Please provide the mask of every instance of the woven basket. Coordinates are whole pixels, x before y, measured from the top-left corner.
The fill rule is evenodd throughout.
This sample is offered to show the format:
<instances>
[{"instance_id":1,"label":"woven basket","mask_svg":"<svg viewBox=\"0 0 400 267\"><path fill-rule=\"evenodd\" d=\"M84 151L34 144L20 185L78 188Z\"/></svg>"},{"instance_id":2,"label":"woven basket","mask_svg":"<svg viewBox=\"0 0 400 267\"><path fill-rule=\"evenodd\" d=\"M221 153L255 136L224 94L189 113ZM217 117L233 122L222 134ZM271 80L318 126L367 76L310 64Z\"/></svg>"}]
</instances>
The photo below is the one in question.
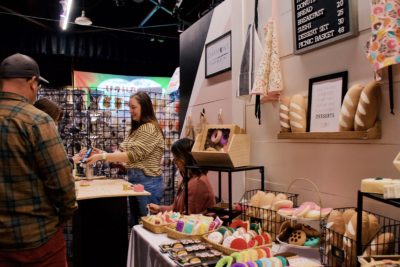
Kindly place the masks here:
<instances>
[{"instance_id":1,"label":"woven basket","mask_svg":"<svg viewBox=\"0 0 400 267\"><path fill-rule=\"evenodd\" d=\"M157 225L149 222L148 219L148 217L142 217L142 219L143 227L148 230L156 234L166 233L164 232L166 232L165 228L167 228L165 227L171 224L161 224Z\"/></svg>"},{"instance_id":2,"label":"woven basket","mask_svg":"<svg viewBox=\"0 0 400 267\"><path fill-rule=\"evenodd\" d=\"M198 240L202 240L202 235L184 234L186 233L179 232L174 229L170 228L172 227L164 227L165 232L167 233L167 237L178 240L187 239Z\"/></svg>"},{"instance_id":3,"label":"woven basket","mask_svg":"<svg viewBox=\"0 0 400 267\"><path fill-rule=\"evenodd\" d=\"M225 255L229 255L235 252L239 252L243 250L231 249L233 248L228 248L220 244L213 242L209 239L207 238L208 234L206 234L202 236L203 240L210 244L213 248L225 254ZM264 245L253 247L254 248L268 247L272 247L272 243Z\"/></svg>"}]
</instances>

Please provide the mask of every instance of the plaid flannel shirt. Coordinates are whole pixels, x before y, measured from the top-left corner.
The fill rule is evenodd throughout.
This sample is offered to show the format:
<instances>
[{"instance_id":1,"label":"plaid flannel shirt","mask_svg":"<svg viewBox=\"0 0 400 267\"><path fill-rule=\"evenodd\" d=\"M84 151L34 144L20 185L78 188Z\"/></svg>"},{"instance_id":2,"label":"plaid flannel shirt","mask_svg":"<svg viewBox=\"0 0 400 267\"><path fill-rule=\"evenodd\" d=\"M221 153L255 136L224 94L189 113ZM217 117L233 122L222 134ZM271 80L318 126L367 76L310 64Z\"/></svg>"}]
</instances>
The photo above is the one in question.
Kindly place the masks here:
<instances>
[{"instance_id":1,"label":"plaid flannel shirt","mask_svg":"<svg viewBox=\"0 0 400 267\"><path fill-rule=\"evenodd\" d=\"M53 120L45 113L37 109L23 97L16 94L5 92L0 92L0 250L20 250L37 247L47 242L58 229L61 224L71 217L77 206L74 180L72 174L72 167L69 161Z\"/></svg>"}]
</instances>

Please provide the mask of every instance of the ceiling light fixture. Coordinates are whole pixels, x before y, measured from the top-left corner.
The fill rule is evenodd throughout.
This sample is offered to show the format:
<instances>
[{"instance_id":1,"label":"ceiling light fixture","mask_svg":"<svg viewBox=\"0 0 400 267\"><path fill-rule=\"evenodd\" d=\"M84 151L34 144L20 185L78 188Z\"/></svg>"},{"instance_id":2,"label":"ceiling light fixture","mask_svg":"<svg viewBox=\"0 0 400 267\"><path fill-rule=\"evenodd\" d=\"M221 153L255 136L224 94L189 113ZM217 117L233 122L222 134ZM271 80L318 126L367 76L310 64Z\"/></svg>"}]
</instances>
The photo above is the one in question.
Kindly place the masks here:
<instances>
[{"instance_id":1,"label":"ceiling light fixture","mask_svg":"<svg viewBox=\"0 0 400 267\"><path fill-rule=\"evenodd\" d=\"M62 29L62 30L66 30L68 25L68 22L72 5L73 0L61 0L60 3L62 6L63 11L60 15L60 25Z\"/></svg>"},{"instance_id":2,"label":"ceiling light fixture","mask_svg":"<svg viewBox=\"0 0 400 267\"><path fill-rule=\"evenodd\" d=\"M85 12L86 11L82 10L81 16L80 16L75 19L75 23L79 25L87 26L92 25L92 21L90 20L91 19L85 16Z\"/></svg>"}]
</instances>

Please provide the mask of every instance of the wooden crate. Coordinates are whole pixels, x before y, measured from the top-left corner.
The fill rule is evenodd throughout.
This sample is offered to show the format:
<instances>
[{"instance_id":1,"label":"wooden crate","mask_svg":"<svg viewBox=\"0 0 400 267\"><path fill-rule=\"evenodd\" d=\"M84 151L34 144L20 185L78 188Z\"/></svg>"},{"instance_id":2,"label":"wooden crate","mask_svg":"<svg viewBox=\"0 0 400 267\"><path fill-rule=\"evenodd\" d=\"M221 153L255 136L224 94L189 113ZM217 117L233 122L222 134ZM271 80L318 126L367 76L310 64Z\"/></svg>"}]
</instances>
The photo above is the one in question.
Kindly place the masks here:
<instances>
[{"instance_id":1,"label":"wooden crate","mask_svg":"<svg viewBox=\"0 0 400 267\"><path fill-rule=\"evenodd\" d=\"M207 125L201 134L197 135L192 151L192 155L200 166L238 167L250 165L250 141L248 136L239 126L228 124L226 125ZM215 130L221 130L225 139L227 139L227 143L223 146L215 144L211 141L211 136Z\"/></svg>"}]
</instances>

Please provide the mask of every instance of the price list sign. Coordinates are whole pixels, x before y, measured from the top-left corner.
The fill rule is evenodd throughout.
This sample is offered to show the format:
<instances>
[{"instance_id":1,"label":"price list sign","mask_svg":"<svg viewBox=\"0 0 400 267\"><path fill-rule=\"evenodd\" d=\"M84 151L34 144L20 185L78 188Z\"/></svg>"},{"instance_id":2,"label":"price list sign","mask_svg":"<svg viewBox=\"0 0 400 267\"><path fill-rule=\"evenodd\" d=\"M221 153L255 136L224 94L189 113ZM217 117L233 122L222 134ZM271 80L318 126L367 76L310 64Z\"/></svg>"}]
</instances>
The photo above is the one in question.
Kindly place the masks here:
<instances>
[{"instance_id":1,"label":"price list sign","mask_svg":"<svg viewBox=\"0 0 400 267\"><path fill-rule=\"evenodd\" d=\"M294 46L295 54L300 54L325 45L356 35L358 31L356 14L357 10L356 5L357 0L293 0L293 13L294 35Z\"/></svg>"}]
</instances>

